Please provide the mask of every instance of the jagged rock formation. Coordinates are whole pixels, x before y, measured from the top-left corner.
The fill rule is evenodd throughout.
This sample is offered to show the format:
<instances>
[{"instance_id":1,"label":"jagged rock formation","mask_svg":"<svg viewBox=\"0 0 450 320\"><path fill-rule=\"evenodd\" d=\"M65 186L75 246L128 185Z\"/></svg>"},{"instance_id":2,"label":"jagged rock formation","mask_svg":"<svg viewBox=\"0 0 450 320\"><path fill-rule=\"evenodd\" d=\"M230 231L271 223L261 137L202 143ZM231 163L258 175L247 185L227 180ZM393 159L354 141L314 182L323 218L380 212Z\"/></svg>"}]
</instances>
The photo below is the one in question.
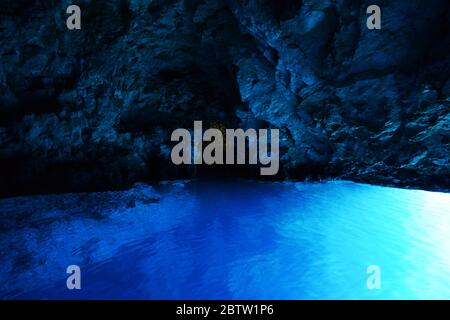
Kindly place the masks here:
<instances>
[{"instance_id":1,"label":"jagged rock formation","mask_svg":"<svg viewBox=\"0 0 450 320\"><path fill-rule=\"evenodd\" d=\"M450 153L449 8L447 0L415 1L379 1L383 16L381 32L366 30L366 9L370 1L232 0L76 0L82 11L82 31L67 31L65 10L71 2L8 0L0 3L0 188L2 194L120 188L140 180L184 177L197 174L190 168L178 168L170 163L170 133L177 127L191 128L194 120L202 120L206 123L220 122L229 127L278 127L281 131L282 169L278 178L337 177L369 182L415 186L429 189L450 187Z\"/></svg>"}]
</instances>

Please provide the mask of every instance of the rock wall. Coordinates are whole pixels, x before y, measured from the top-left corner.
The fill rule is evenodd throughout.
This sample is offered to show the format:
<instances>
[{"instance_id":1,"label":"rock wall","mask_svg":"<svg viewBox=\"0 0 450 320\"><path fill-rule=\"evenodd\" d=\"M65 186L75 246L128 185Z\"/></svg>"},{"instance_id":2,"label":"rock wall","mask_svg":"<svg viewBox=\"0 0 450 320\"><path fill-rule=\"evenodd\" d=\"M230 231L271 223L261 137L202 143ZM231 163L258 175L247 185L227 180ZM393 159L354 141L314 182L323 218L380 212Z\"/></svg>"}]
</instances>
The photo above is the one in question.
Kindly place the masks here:
<instances>
[{"instance_id":1,"label":"rock wall","mask_svg":"<svg viewBox=\"0 0 450 320\"><path fill-rule=\"evenodd\" d=\"M57 1L5 0L0 4L0 193L4 195L75 190L96 190L121 188L141 180L189 177L199 174L194 168L173 166L170 160L170 134L174 128L192 128L194 120L202 120L206 124L219 123L229 128L274 127L281 129L281 170L277 178L337 177L359 181L436 189L450 189L450 67L449 6L447 0L377 1L382 10L382 30L366 29L366 10L371 1L229 0L100 0ZM82 29L77 31L66 30L66 7L73 2L82 8Z\"/></svg>"}]
</instances>

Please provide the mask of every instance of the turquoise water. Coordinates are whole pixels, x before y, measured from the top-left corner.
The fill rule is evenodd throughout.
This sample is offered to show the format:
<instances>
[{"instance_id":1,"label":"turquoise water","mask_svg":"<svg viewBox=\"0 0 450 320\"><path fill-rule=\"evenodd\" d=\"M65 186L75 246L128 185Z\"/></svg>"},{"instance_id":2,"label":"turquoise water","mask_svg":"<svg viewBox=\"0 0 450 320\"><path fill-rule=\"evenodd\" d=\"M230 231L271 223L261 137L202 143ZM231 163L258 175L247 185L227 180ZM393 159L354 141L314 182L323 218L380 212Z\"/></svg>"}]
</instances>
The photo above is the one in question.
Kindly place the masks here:
<instances>
[{"instance_id":1,"label":"turquoise water","mask_svg":"<svg viewBox=\"0 0 450 320\"><path fill-rule=\"evenodd\" d=\"M0 200L1 298L34 298L43 299L66 298L207 299L450 299L450 194L373 186L342 181L318 183L280 183L245 181L222 182L188 182L162 183L153 187L141 185L130 191L73 195L26 197ZM81 267L81 290L67 290L66 285L66 267L72 263ZM380 289L369 290L367 267L374 264L380 268Z\"/></svg>"}]
</instances>

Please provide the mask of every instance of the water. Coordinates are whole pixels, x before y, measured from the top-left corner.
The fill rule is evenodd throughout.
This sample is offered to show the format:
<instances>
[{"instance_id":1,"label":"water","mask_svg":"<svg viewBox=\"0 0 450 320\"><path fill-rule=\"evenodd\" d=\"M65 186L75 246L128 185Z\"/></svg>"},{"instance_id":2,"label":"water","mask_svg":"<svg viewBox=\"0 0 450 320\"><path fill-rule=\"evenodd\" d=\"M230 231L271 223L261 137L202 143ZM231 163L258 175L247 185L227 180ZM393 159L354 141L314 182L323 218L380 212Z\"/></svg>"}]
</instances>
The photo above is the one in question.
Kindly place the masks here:
<instances>
[{"instance_id":1,"label":"water","mask_svg":"<svg viewBox=\"0 0 450 320\"><path fill-rule=\"evenodd\" d=\"M11 299L97 298L154 299L450 299L450 194L381 187L346 182L308 183L241 182L189 182L163 183L153 188L141 185L132 191L75 195L27 197L0 200L0 257L1 297ZM74 263L81 267L81 290L67 290L66 285L66 267ZM380 266L381 289L368 290L368 265Z\"/></svg>"}]
</instances>

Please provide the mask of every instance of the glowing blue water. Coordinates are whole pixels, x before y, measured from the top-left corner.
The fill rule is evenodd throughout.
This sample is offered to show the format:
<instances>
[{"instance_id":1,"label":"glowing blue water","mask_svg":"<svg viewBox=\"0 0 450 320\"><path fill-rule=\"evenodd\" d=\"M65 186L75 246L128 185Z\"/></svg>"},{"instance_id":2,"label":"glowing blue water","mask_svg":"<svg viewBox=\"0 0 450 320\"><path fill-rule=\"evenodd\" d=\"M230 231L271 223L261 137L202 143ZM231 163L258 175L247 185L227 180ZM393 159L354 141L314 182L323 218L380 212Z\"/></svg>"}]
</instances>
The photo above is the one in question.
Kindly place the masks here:
<instances>
[{"instance_id":1,"label":"glowing blue water","mask_svg":"<svg viewBox=\"0 0 450 320\"><path fill-rule=\"evenodd\" d=\"M343 182L313 183L270 183L248 182L222 183L191 182L161 185L143 192L147 196L153 194L161 199L157 203L141 202L140 192L19 198L0 200L1 222L1 297L6 298L74 298L203 299L386 299L450 298L450 194L398 189ZM66 290L66 267L72 264L80 265L82 273L82 290ZM372 291L367 288L367 268L371 264L381 268L381 289ZM138 199L126 205L127 199Z\"/></svg>"}]
</instances>

